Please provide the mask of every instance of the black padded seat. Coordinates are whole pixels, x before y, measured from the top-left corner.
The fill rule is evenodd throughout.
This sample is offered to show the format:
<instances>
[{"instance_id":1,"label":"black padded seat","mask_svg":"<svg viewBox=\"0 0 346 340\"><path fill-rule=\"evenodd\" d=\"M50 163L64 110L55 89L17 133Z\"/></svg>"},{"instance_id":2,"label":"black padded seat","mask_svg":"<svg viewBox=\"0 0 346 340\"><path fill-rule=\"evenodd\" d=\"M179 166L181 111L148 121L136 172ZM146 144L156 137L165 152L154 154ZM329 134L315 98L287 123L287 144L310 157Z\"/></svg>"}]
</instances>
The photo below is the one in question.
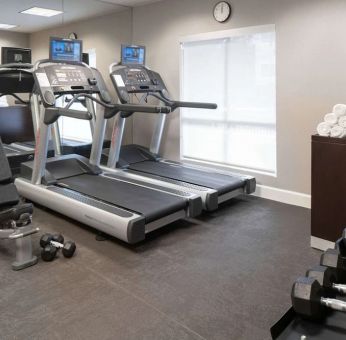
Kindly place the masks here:
<instances>
[{"instance_id":1,"label":"black padded seat","mask_svg":"<svg viewBox=\"0 0 346 340\"><path fill-rule=\"evenodd\" d=\"M0 208L2 208L18 204L19 200L19 196L17 190L15 186L12 182L12 174L8 162L7 158L5 154L1 139L0 140Z\"/></svg>"},{"instance_id":2,"label":"black padded seat","mask_svg":"<svg viewBox=\"0 0 346 340\"><path fill-rule=\"evenodd\" d=\"M14 184L12 183L8 183L10 184L0 185L0 209L4 207L11 206L18 204L19 200L19 196L16 188Z\"/></svg>"},{"instance_id":3,"label":"black padded seat","mask_svg":"<svg viewBox=\"0 0 346 340\"><path fill-rule=\"evenodd\" d=\"M0 140L0 184L4 183L8 183L12 181L12 175L8 162L3 146L1 139Z\"/></svg>"}]
</instances>

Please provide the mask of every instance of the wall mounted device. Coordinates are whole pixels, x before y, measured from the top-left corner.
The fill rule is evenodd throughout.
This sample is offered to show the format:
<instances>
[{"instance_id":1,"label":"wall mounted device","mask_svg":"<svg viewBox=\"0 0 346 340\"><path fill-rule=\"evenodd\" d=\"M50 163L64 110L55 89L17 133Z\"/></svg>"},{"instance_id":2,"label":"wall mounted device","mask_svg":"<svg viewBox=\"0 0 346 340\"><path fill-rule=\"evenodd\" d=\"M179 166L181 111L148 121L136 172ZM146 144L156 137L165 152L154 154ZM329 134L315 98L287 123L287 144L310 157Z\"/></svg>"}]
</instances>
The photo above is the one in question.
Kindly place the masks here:
<instances>
[{"instance_id":1,"label":"wall mounted device","mask_svg":"<svg viewBox=\"0 0 346 340\"><path fill-rule=\"evenodd\" d=\"M219 22L222 23L226 22L230 17L232 12L231 5L226 1L219 1L215 6L213 12L214 19Z\"/></svg>"},{"instance_id":2,"label":"wall mounted device","mask_svg":"<svg viewBox=\"0 0 346 340\"><path fill-rule=\"evenodd\" d=\"M83 53L82 48L82 40L66 39L64 38L50 37L49 59L53 61L57 61L66 62L64 61L73 62L81 62Z\"/></svg>"},{"instance_id":3,"label":"wall mounted device","mask_svg":"<svg viewBox=\"0 0 346 340\"><path fill-rule=\"evenodd\" d=\"M31 64L31 49L25 48L4 47L2 47L1 50L1 60L2 64L19 63Z\"/></svg>"}]
</instances>

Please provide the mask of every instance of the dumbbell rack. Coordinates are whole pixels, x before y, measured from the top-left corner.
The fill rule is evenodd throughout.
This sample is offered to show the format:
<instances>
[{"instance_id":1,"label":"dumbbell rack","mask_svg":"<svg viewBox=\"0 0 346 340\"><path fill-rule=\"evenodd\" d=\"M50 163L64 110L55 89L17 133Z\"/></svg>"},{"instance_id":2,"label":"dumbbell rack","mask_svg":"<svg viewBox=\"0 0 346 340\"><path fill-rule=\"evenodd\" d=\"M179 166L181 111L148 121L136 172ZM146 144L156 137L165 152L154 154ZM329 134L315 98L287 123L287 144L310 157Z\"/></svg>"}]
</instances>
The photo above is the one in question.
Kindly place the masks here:
<instances>
[{"instance_id":1,"label":"dumbbell rack","mask_svg":"<svg viewBox=\"0 0 346 340\"><path fill-rule=\"evenodd\" d=\"M312 188L311 189L312 196L311 200L311 246L318 249L325 250L332 247L332 243L336 241L346 224L346 138L335 138L312 135L312 154L311 177Z\"/></svg>"},{"instance_id":2,"label":"dumbbell rack","mask_svg":"<svg viewBox=\"0 0 346 340\"><path fill-rule=\"evenodd\" d=\"M271 329L272 339L279 340L302 339L311 340L309 339L328 340L337 340L346 339L346 314L333 311L330 312L323 322L316 322L303 319L294 312L293 308L290 308L284 315ZM337 299L346 301L346 296L337 295Z\"/></svg>"}]
</instances>

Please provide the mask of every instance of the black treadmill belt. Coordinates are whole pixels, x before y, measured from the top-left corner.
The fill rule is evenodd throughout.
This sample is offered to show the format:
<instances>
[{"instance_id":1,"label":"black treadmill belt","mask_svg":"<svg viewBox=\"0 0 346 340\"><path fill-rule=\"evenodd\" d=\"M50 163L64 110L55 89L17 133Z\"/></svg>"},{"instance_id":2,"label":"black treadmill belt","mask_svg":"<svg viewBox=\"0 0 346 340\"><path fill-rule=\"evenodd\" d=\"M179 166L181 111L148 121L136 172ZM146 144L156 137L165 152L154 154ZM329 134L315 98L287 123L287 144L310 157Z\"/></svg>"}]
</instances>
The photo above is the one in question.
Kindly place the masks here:
<instances>
[{"instance_id":1,"label":"black treadmill belt","mask_svg":"<svg viewBox=\"0 0 346 340\"><path fill-rule=\"evenodd\" d=\"M147 223L148 223L183 209L187 206L187 200L182 198L146 188L141 187L128 183L114 180L106 177L84 174L79 176L64 179L59 181L58 185L65 187L86 195L132 211L144 215Z\"/></svg>"},{"instance_id":2,"label":"black treadmill belt","mask_svg":"<svg viewBox=\"0 0 346 340\"><path fill-rule=\"evenodd\" d=\"M139 162L141 163L132 164L129 168L131 170L142 172L180 181L206 187L217 190L220 195L244 187L245 183L244 179L238 177L219 174L208 173L203 171L198 170L177 165L172 165L167 163L152 161Z\"/></svg>"}]
</instances>

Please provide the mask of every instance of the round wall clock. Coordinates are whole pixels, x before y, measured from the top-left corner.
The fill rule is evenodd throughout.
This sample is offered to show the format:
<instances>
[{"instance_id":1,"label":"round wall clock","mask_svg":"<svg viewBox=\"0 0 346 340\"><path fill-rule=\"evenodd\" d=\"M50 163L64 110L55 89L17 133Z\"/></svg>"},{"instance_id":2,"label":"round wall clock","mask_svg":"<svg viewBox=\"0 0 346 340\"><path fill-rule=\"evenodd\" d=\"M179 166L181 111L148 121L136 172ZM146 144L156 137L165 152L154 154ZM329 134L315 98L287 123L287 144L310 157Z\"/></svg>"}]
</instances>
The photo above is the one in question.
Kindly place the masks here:
<instances>
[{"instance_id":1,"label":"round wall clock","mask_svg":"<svg viewBox=\"0 0 346 340\"><path fill-rule=\"evenodd\" d=\"M220 1L215 5L213 13L215 20L221 23L225 22L230 18L231 14L231 5L226 1Z\"/></svg>"},{"instance_id":2,"label":"round wall clock","mask_svg":"<svg viewBox=\"0 0 346 340\"><path fill-rule=\"evenodd\" d=\"M78 38L76 33L72 32L68 34L68 38L71 39L77 39Z\"/></svg>"}]
</instances>

